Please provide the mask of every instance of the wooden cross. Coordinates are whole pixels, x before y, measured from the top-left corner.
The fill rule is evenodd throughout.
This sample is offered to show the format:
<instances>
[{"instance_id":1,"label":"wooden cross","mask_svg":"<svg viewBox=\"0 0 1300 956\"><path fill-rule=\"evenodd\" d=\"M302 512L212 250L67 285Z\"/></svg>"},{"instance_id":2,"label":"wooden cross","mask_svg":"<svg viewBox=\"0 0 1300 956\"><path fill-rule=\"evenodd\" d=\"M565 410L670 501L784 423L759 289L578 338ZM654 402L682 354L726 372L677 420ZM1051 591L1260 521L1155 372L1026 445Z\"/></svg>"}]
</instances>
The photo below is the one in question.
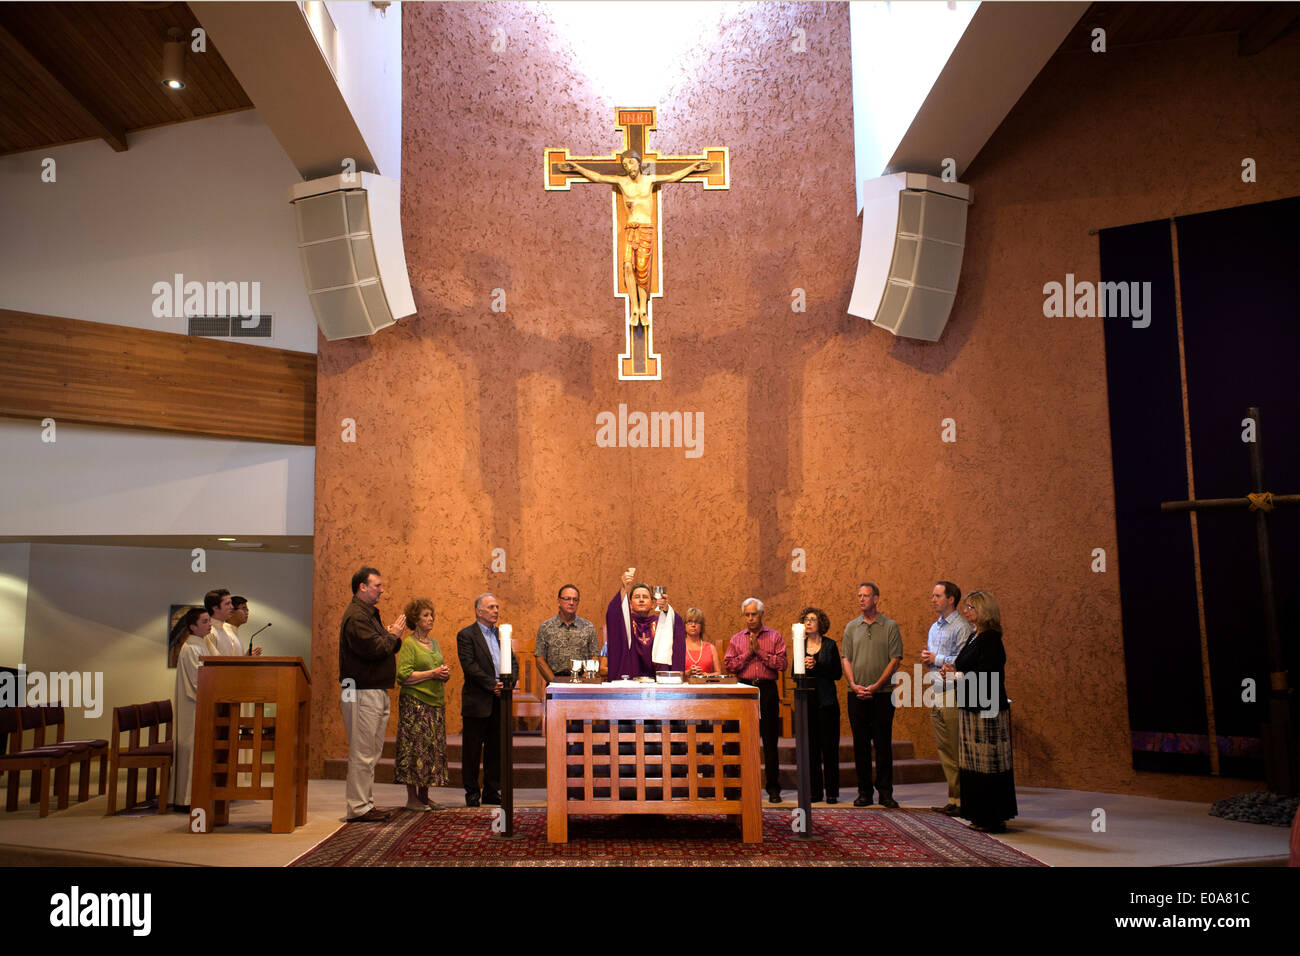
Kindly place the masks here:
<instances>
[{"instance_id":1,"label":"wooden cross","mask_svg":"<svg viewBox=\"0 0 1300 956\"><path fill-rule=\"evenodd\" d=\"M572 182L610 182L613 215L614 295L625 300L625 348L617 366L619 380L661 380L662 358L653 349L652 299L662 296L661 181L699 181L706 190L729 189L729 156L727 147L709 147L699 156L663 155L648 149L648 134L657 128L657 109L652 107L616 108L616 129L623 133L623 152L603 157L574 157L565 149L545 149L544 184L547 190L568 191ZM623 158L629 150L637 154L642 165L640 175L655 181L648 207L651 228L639 251L629 236L636 236L635 218L633 232L629 233L629 214L639 218L633 202L613 179L629 179L629 172ZM577 165L599 178L595 179L576 170ZM700 163L709 165L707 170L695 170ZM638 285L644 310L638 301Z\"/></svg>"},{"instance_id":2,"label":"wooden cross","mask_svg":"<svg viewBox=\"0 0 1300 956\"><path fill-rule=\"evenodd\" d=\"M1280 635L1266 515L1275 507L1300 505L1300 495L1275 495L1264 490L1259 408L1251 407L1246 414L1255 427L1254 440L1251 444L1251 481L1254 491L1244 498L1208 499L1167 502L1161 504L1161 511L1174 512L1247 508L1255 512L1258 553L1270 672L1268 720L1264 724L1266 770L1269 789L1276 793L1289 795L1295 792L1298 777L1296 743L1292 736L1291 695L1285 658Z\"/></svg>"}]
</instances>

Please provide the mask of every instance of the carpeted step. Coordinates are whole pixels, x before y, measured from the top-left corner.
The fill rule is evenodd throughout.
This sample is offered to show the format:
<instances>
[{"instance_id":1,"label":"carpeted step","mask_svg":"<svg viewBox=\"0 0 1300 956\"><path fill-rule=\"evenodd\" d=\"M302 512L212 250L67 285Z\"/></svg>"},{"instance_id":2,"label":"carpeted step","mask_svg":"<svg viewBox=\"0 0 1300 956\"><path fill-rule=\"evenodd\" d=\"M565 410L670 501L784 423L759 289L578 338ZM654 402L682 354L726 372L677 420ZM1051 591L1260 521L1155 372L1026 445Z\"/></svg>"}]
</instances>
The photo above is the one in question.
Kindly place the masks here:
<instances>
[{"instance_id":1,"label":"carpeted step","mask_svg":"<svg viewBox=\"0 0 1300 956\"><path fill-rule=\"evenodd\" d=\"M892 753L895 764L904 760L911 760L915 758L915 749L912 741L895 739L892 743ZM793 738L780 738L778 744L779 759L782 764L789 763L793 764L795 757L795 742ZM852 763L854 756L852 737L840 737L838 757L841 763Z\"/></svg>"},{"instance_id":2,"label":"carpeted step","mask_svg":"<svg viewBox=\"0 0 1300 956\"><path fill-rule=\"evenodd\" d=\"M893 763L893 781L895 785L941 782L945 779L940 761L910 758L902 760L895 759ZM850 760L840 762L840 798L852 798L857 789L857 776L855 764ZM797 771L791 754L791 763L782 762L780 777L782 790L794 790L797 786Z\"/></svg>"},{"instance_id":3,"label":"carpeted step","mask_svg":"<svg viewBox=\"0 0 1300 956\"><path fill-rule=\"evenodd\" d=\"M545 747L545 739L540 735L517 733L514 737L513 747L517 761L534 762L544 761ZM449 762L460 763L464 737L460 734L449 734L447 738L447 754ZM382 758L395 758L396 737L385 739Z\"/></svg>"},{"instance_id":4,"label":"carpeted step","mask_svg":"<svg viewBox=\"0 0 1300 956\"><path fill-rule=\"evenodd\" d=\"M539 735L516 734L513 745L517 760L522 759L528 762L544 762L545 738ZM911 740L894 740L892 749L895 762L914 759L915 749ZM463 739L461 734L452 734L447 737L448 761L460 763ZM793 763L795 746L793 738L781 738L778 744L779 758L782 764ZM853 762L853 742L851 737L841 737L839 748L839 757L842 762ZM396 738L386 738L381 757L394 758Z\"/></svg>"},{"instance_id":5,"label":"carpeted step","mask_svg":"<svg viewBox=\"0 0 1300 956\"><path fill-rule=\"evenodd\" d=\"M544 763L520 762L517 758L512 769L515 788L533 788L544 789L546 785ZM326 760L324 779L345 780L347 776L347 758L331 758ZM377 762L375 770L375 783L394 783L394 759L386 756ZM449 759L448 768L450 779L448 786L459 787L462 782L460 759L453 761Z\"/></svg>"},{"instance_id":6,"label":"carpeted step","mask_svg":"<svg viewBox=\"0 0 1300 956\"><path fill-rule=\"evenodd\" d=\"M514 739L514 783L517 788L545 788L545 739L534 735L516 735ZM894 740L893 744L894 764L894 781L896 785L944 781L941 764L936 760L916 759L912 741ZM851 738L840 738L840 785L842 794L853 794L858 786ZM778 750L781 767L780 779L783 789L794 789L797 785L793 740L781 739ZM463 736L454 733L447 739L448 767L453 786L460 785ZM376 782L393 783L395 738L385 740L384 754L376 766ZM345 780L347 775L347 759L342 757L326 759L324 779Z\"/></svg>"}]
</instances>

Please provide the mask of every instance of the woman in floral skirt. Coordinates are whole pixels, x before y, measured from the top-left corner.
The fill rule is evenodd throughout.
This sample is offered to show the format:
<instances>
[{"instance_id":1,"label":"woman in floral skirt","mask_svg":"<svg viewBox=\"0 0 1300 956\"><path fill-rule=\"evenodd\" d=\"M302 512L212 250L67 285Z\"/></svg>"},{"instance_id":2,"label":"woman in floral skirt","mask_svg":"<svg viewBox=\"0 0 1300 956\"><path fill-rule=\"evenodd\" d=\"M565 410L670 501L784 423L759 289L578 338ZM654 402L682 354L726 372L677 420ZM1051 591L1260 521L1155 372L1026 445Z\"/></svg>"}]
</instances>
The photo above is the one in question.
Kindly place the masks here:
<instances>
[{"instance_id":1,"label":"woman in floral skirt","mask_svg":"<svg viewBox=\"0 0 1300 956\"><path fill-rule=\"evenodd\" d=\"M445 717L445 683L451 674L439 646L432 636L435 614L433 602L426 598L416 598L405 607L406 620L413 632L404 642L397 657L397 680L400 690L394 781L407 786L406 809L421 812L443 809L429 799L428 788L444 786L448 782Z\"/></svg>"}]
</instances>

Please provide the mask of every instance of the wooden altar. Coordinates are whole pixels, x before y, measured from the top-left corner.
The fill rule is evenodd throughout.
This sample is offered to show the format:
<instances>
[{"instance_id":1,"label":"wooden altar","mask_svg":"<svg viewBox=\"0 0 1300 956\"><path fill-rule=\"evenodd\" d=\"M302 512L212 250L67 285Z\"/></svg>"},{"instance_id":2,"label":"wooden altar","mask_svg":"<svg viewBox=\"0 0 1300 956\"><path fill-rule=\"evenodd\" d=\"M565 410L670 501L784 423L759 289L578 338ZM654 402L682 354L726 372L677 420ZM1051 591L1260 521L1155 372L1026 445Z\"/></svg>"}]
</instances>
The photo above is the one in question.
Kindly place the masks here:
<instances>
[{"instance_id":1,"label":"wooden altar","mask_svg":"<svg viewBox=\"0 0 1300 956\"><path fill-rule=\"evenodd\" d=\"M199 670L195 725L191 820L196 810L202 810L204 825L192 825L193 832L207 832L229 822L229 803L233 800L272 800L272 833L289 833L306 822L307 794L310 677L300 657L257 657L203 656ZM240 786L237 774L251 774L250 784ZM240 704L251 704L248 715L242 717ZM264 786L264 775L272 775L272 785ZM275 705L274 717L267 712L267 705ZM240 752L248 755L248 762L241 762Z\"/></svg>"},{"instance_id":2,"label":"wooden altar","mask_svg":"<svg viewBox=\"0 0 1300 956\"><path fill-rule=\"evenodd\" d=\"M546 688L547 759L547 821L549 842L567 842L569 813L724 813L740 824L744 843L762 842L758 689L742 684L598 684L554 682Z\"/></svg>"}]
</instances>

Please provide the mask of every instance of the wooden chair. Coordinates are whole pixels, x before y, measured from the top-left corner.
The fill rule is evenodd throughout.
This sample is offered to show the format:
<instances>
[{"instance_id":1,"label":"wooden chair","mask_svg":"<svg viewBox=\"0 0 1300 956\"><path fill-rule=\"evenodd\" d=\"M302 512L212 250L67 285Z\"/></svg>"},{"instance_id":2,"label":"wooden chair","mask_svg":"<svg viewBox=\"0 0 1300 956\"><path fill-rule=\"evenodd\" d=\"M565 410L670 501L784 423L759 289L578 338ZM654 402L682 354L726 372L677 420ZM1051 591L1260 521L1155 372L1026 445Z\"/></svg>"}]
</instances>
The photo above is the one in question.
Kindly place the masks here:
<instances>
[{"instance_id":1,"label":"wooden chair","mask_svg":"<svg viewBox=\"0 0 1300 956\"><path fill-rule=\"evenodd\" d=\"M63 744L23 747L23 736L26 730L33 729L33 744L37 738L36 727L44 728L40 707L0 708L0 738L3 742L3 753L0 757L0 771L8 772L6 804L6 812L17 811L20 776L24 770L32 773L30 802L39 804L39 814L42 818L48 815L52 782L60 810L66 808L69 801L70 766L86 748Z\"/></svg>"},{"instance_id":2,"label":"wooden chair","mask_svg":"<svg viewBox=\"0 0 1300 956\"><path fill-rule=\"evenodd\" d=\"M171 716L171 701L154 701L139 705L140 713L140 729L142 736L147 729L149 746L170 742L172 737ZM148 767L146 774L145 803L151 802L157 795L158 771L157 767Z\"/></svg>"},{"instance_id":3,"label":"wooden chair","mask_svg":"<svg viewBox=\"0 0 1300 956\"><path fill-rule=\"evenodd\" d=\"M778 682L778 697L779 737L794 737L794 689L792 679L793 675L788 671L783 671Z\"/></svg>"},{"instance_id":4,"label":"wooden chair","mask_svg":"<svg viewBox=\"0 0 1300 956\"><path fill-rule=\"evenodd\" d=\"M67 766L55 770L54 786L58 810L66 809L70 801L70 773L72 765L84 761L89 765L89 744L73 741L45 741L45 708L41 706L20 707L20 723L23 731L32 730L32 749L51 749L63 752L67 757ZM38 803L42 795L40 778L34 773L31 780L30 803Z\"/></svg>"},{"instance_id":5,"label":"wooden chair","mask_svg":"<svg viewBox=\"0 0 1300 956\"><path fill-rule=\"evenodd\" d=\"M511 730L532 734L544 734L545 730L544 720L545 710L543 683L541 675L537 668L535 658L530 652L525 661L521 655L520 668L520 680L516 685L512 698L514 723ZM537 729L531 729L527 723L537 720Z\"/></svg>"},{"instance_id":6,"label":"wooden chair","mask_svg":"<svg viewBox=\"0 0 1300 956\"><path fill-rule=\"evenodd\" d=\"M84 802L90 798L89 787L91 761L97 758L99 762L99 775L97 795L105 794L108 757L108 741L103 739L84 739L66 740L65 710L60 704L43 707L43 727L40 733L39 744L44 745L50 743L58 745L66 745L85 748L80 754L77 802ZM53 741L47 741L48 733L53 727L56 735Z\"/></svg>"},{"instance_id":7,"label":"wooden chair","mask_svg":"<svg viewBox=\"0 0 1300 956\"><path fill-rule=\"evenodd\" d=\"M156 708L157 719L149 726L149 746L162 745L159 749L164 750L174 757L173 730L173 705L170 699L152 702ZM147 776L147 795L153 780L154 770L150 770ZM165 782L158 796L165 802L167 786ZM146 725L142 719L142 731Z\"/></svg>"},{"instance_id":8,"label":"wooden chair","mask_svg":"<svg viewBox=\"0 0 1300 956\"><path fill-rule=\"evenodd\" d=\"M124 809L130 809L138 803L138 770L143 769L149 772L159 771L158 813L166 813L173 756L173 743L171 739L171 722L167 721L166 739L143 743L140 736L141 726L141 705L128 705L114 708L113 726L110 744L109 775L111 779L107 815L114 815L117 811L117 796L119 773L121 769L127 769L127 797ZM162 722L157 702L153 702L156 729ZM121 744L122 733L128 734L127 744L124 749ZM170 716L170 702L166 702Z\"/></svg>"},{"instance_id":9,"label":"wooden chair","mask_svg":"<svg viewBox=\"0 0 1300 956\"><path fill-rule=\"evenodd\" d=\"M172 740L173 708L172 701L169 699L158 701L159 717L159 723L166 726L166 740Z\"/></svg>"},{"instance_id":10,"label":"wooden chair","mask_svg":"<svg viewBox=\"0 0 1300 956\"><path fill-rule=\"evenodd\" d=\"M716 664L720 673L731 676L734 676L732 671L728 667L725 660L725 656L730 642L730 638L723 638L713 644Z\"/></svg>"}]
</instances>

